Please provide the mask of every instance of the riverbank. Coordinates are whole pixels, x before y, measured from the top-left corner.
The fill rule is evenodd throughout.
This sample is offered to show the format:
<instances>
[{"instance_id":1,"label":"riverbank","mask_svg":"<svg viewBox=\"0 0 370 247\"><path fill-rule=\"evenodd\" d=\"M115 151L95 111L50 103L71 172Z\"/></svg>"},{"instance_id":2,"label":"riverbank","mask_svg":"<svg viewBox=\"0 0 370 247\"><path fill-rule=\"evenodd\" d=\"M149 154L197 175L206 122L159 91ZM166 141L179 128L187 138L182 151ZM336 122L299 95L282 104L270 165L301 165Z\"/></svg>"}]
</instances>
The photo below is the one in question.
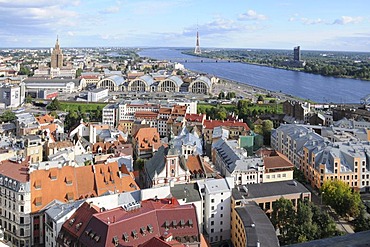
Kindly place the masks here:
<instances>
[{"instance_id":1,"label":"riverbank","mask_svg":"<svg viewBox=\"0 0 370 247\"><path fill-rule=\"evenodd\" d=\"M224 78L251 85L261 88L265 88L272 91L317 102L328 103L359 103L361 98L370 93L369 90L369 82L367 81L327 77L306 73L299 73L292 71L248 64L238 63L217 62L211 60L201 63L202 58L182 54L181 51L170 48L148 48L139 52L139 56L153 58L157 60L164 60L182 63L187 69L205 74L213 75L219 78Z\"/></svg>"},{"instance_id":2,"label":"riverbank","mask_svg":"<svg viewBox=\"0 0 370 247\"><path fill-rule=\"evenodd\" d=\"M221 58L210 56L206 56L203 54L195 54L192 52L182 52L184 51L180 52L185 55L193 56L194 57L210 59L226 61L230 61L236 63L246 64L264 67L270 68L279 69L290 71L301 72L309 74L335 78L346 79L350 79L364 81L369 81L370 83L370 78L360 78L352 76L340 75L329 75L321 73L310 72L304 70L304 67L298 68L300 67L291 67L287 66L271 65L262 63L252 62L248 62L240 60L236 60L231 58Z\"/></svg>"},{"instance_id":3,"label":"riverbank","mask_svg":"<svg viewBox=\"0 0 370 247\"><path fill-rule=\"evenodd\" d=\"M224 78L218 78L221 80L213 86L213 92L214 96L218 96L220 92L235 92L237 97L244 99L248 99L255 102L259 95L261 95L265 97L268 96L275 99L278 102L282 102L288 100L299 101L303 102L308 101L314 103L310 100L304 99L291 95L280 92L278 92L255 86L242 82L235 81Z\"/></svg>"}]
</instances>

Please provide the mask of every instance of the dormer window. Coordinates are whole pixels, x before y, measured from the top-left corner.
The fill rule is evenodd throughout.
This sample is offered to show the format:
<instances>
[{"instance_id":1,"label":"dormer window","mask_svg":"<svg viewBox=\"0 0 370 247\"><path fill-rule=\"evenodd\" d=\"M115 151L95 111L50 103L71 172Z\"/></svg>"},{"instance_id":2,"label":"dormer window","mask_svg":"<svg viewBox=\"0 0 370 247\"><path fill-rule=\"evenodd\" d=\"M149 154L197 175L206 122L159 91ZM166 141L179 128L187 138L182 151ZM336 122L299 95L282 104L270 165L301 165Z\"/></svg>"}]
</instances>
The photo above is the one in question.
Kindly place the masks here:
<instances>
[{"instance_id":1,"label":"dormer window","mask_svg":"<svg viewBox=\"0 0 370 247\"><path fill-rule=\"evenodd\" d=\"M153 233L153 226L150 224L148 224L148 229L149 233Z\"/></svg>"},{"instance_id":2,"label":"dormer window","mask_svg":"<svg viewBox=\"0 0 370 247\"><path fill-rule=\"evenodd\" d=\"M146 235L146 231L145 227L141 227L140 230L141 233L144 237Z\"/></svg>"},{"instance_id":3,"label":"dormer window","mask_svg":"<svg viewBox=\"0 0 370 247\"><path fill-rule=\"evenodd\" d=\"M138 238L138 235L136 230L133 230L132 233L133 238L136 239Z\"/></svg>"},{"instance_id":4,"label":"dormer window","mask_svg":"<svg viewBox=\"0 0 370 247\"><path fill-rule=\"evenodd\" d=\"M127 232L123 233L123 239L126 243L127 242L129 241L129 237L127 233L125 233Z\"/></svg>"},{"instance_id":5,"label":"dormer window","mask_svg":"<svg viewBox=\"0 0 370 247\"><path fill-rule=\"evenodd\" d=\"M113 241L114 245L114 246L118 246L119 242L118 238L119 237L115 236L114 235L112 243Z\"/></svg>"},{"instance_id":6,"label":"dormer window","mask_svg":"<svg viewBox=\"0 0 370 247\"><path fill-rule=\"evenodd\" d=\"M34 184L35 189L38 189L36 190L41 189L41 180L36 180Z\"/></svg>"}]
</instances>

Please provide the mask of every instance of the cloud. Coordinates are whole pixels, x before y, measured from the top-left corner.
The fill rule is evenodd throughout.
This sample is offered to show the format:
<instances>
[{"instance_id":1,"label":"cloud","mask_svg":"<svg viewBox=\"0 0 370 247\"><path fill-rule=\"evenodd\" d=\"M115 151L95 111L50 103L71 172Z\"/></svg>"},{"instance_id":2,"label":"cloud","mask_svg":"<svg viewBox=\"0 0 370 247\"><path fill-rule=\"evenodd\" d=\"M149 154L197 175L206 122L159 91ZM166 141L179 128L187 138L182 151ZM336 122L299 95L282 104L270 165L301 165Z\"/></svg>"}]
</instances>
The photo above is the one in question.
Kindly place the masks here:
<instances>
[{"instance_id":1,"label":"cloud","mask_svg":"<svg viewBox=\"0 0 370 247\"><path fill-rule=\"evenodd\" d=\"M218 36L218 37L226 35L231 32L249 32L259 30L264 28L263 26L257 25L245 25L245 23L220 17L221 16L217 16L211 21L207 23L198 26L194 26L186 28L183 32L184 37L185 36L194 36L197 30L199 29L199 31L202 35L203 36Z\"/></svg>"},{"instance_id":2,"label":"cloud","mask_svg":"<svg viewBox=\"0 0 370 247\"><path fill-rule=\"evenodd\" d=\"M349 24L356 24L361 22L365 19L364 18L359 16L357 17L346 16L342 16L341 18L335 20L332 24L344 25Z\"/></svg>"},{"instance_id":3,"label":"cloud","mask_svg":"<svg viewBox=\"0 0 370 247\"><path fill-rule=\"evenodd\" d=\"M98 13L105 14L111 14L118 13L120 11L120 7L118 6L112 6L108 7Z\"/></svg>"},{"instance_id":4,"label":"cloud","mask_svg":"<svg viewBox=\"0 0 370 247\"><path fill-rule=\"evenodd\" d=\"M326 22L324 20L320 18L314 19L304 18L299 19L301 20L303 24L307 25L311 25L322 24Z\"/></svg>"},{"instance_id":5,"label":"cloud","mask_svg":"<svg viewBox=\"0 0 370 247\"><path fill-rule=\"evenodd\" d=\"M77 12L69 9L71 5L71 1L63 0L58 1L56 0L40 0L30 1L14 0L12 1L0 0L0 15L4 24L2 26L3 31L9 35L18 36L38 36L55 34L59 30L67 26L71 27L76 25L79 16ZM72 4L78 4L80 1L73 1Z\"/></svg>"},{"instance_id":6,"label":"cloud","mask_svg":"<svg viewBox=\"0 0 370 247\"><path fill-rule=\"evenodd\" d=\"M250 20L266 20L267 18L267 16L260 14L259 15L256 11L252 10L248 10L246 13L240 14L238 20L242 20L241 21L245 20L249 21Z\"/></svg>"}]
</instances>

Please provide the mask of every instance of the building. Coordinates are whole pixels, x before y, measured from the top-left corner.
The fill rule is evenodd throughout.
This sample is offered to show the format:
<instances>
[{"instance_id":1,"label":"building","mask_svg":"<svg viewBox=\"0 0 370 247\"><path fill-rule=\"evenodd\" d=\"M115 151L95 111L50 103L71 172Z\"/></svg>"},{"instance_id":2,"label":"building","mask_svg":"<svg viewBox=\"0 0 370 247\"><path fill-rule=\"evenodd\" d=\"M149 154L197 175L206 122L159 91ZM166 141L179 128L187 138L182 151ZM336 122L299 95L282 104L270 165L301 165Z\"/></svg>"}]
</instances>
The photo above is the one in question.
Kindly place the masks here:
<instances>
[{"instance_id":1,"label":"building","mask_svg":"<svg viewBox=\"0 0 370 247\"><path fill-rule=\"evenodd\" d=\"M59 44L59 39L57 38L55 46L53 50L52 49L51 60L51 68L62 68L63 66L63 56L62 51Z\"/></svg>"},{"instance_id":2,"label":"building","mask_svg":"<svg viewBox=\"0 0 370 247\"><path fill-rule=\"evenodd\" d=\"M83 202L82 200L77 201L69 203L65 203L57 200L45 211L45 246L56 247L57 245L56 239L66 219L67 219L80 207Z\"/></svg>"},{"instance_id":3,"label":"building","mask_svg":"<svg viewBox=\"0 0 370 247\"><path fill-rule=\"evenodd\" d=\"M134 134L133 138L134 154L136 158L146 159L152 157L154 153L158 150L161 145L159 134L156 128L141 128Z\"/></svg>"},{"instance_id":4,"label":"building","mask_svg":"<svg viewBox=\"0 0 370 247\"><path fill-rule=\"evenodd\" d=\"M4 239L10 242L16 246L31 246L32 244L31 238L32 234L31 205L32 201L30 183L27 165L27 160L21 163L8 161L2 161L0 165L0 187L1 191L0 198L0 203L1 207L0 212L0 223L4 232Z\"/></svg>"},{"instance_id":5,"label":"building","mask_svg":"<svg viewBox=\"0 0 370 247\"><path fill-rule=\"evenodd\" d=\"M370 146L368 141L359 141L355 139L350 139L346 141L333 142L315 133L312 129L305 126L295 125L282 125L273 132L271 138L271 144L273 148L287 156L292 163L303 171L306 178L313 187L320 188L325 181L337 179L343 181L357 190L364 191L370 191L370 161L369 163Z\"/></svg>"},{"instance_id":6,"label":"building","mask_svg":"<svg viewBox=\"0 0 370 247\"><path fill-rule=\"evenodd\" d=\"M296 46L298 47L294 47L294 61L298 61L297 62L301 61L301 55L300 46Z\"/></svg>"},{"instance_id":7,"label":"building","mask_svg":"<svg viewBox=\"0 0 370 247\"><path fill-rule=\"evenodd\" d=\"M83 204L64 224L61 231L58 236L57 242L62 246L66 244L70 245L85 246L140 246L159 237L163 240L169 242L176 241L180 247L182 243L187 246L200 246L201 242L201 236L194 205L180 205L175 198L170 198L166 199L151 199L122 205L119 207L109 210L97 207L93 204ZM154 242L149 242L147 246L161 246L159 245L149 245Z\"/></svg>"},{"instance_id":8,"label":"building","mask_svg":"<svg viewBox=\"0 0 370 247\"><path fill-rule=\"evenodd\" d=\"M225 241L230 239L230 226L231 198L231 191L234 186L233 180L230 178L223 179L208 179L204 181L199 181L197 182L203 203L203 221L204 223L203 232L205 236L211 244L213 243Z\"/></svg>"},{"instance_id":9,"label":"building","mask_svg":"<svg viewBox=\"0 0 370 247\"><path fill-rule=\"evenodd\" d=\"M98 88L92 91L88 91L87 100L89 102L96 102L100 101L104 99L107 99L109 95L109 90L106 88Z\"/></svg>"},{"instance_id":10,"label":"building","mask_svg":"<svg viewBox=\"0 0 370 247\"><path fill-rule=\"evenodd\" d=\"M216 168L223 176L232 178L235 185L256 183L260 183L263 181L264 167L264 162L262 158L258 157L249 157L244 149L239 148L238 142L236 140L232 140L228 141L223 139L219 139L213 146L212 160Z\"/></svg>"},{"instance_id":11,"label":"building","mask_svg":"<svg viewBox=\"0 0 370 247\"><path fill-rule=\"evenodd\" d=\"M285 181L266 183L252 184L244 185L240 185L233 189L233 198L239 198L240 202L245 204L251 201L256 202L265 212L270 217L273 208L274 202L278 200L282 197L286 199L291 200L295 208L297 207L299 201L303 201L306 200L311 201L311 192L304 186L300 183L294 180ZM238 205L238 203L235 204Z\"/></svg>"},{"instance_id":12,"label":"building","mask_svg":"<svg viewBox=\"0 0 370 247\"><path fill-rule=\"evenodd\" d=\"M4 104L5 107L14 108L19 106L23 103L24 99L24 90L21 90L21 86L20 85L12 84L0 84L0 103Z\"/></svg>"},{"instance_id":13,"label":"building","mask_svg":"<svg viewBox=\"0 0 370 247\"><path fill-rule=\"evenodd\" d=\"M35 96L39 95L39 91L48 90L62 92L66 93L70 93L78 91L85 84L84 79L53 79L33 78L29 78L24 80L26 90L28 94L34 94Z\"/></svg>"},{"instance_id":14,"label":"building","mask_svg":"<svg viewBox=\"0 0 370 247\"><path fill-rule=\"evenodd\" d=\"M280 246L275 230L271 222L263 210L253 201L243 203L243 197L238 197L238 193L233 193L232 201L231 218L231 241L234 247L252 247L261 246L272 247L276 247Z\"/></svg>"},{"instance_id":15,"label":"building","mask_svg":"<svg viewBox=\"0 0 370 247\"><path fill-rule=\"evenodd\" d=\"M190 173L186 167L180 161L180 157L178 152L176 152L176 149L170 148L166 148L162 145L158 150L148 162L146 162L144 168L145 172L143 180L147 188L161 186L172 183L184 183L190 181Z\"/></svg>"}]
</instances>

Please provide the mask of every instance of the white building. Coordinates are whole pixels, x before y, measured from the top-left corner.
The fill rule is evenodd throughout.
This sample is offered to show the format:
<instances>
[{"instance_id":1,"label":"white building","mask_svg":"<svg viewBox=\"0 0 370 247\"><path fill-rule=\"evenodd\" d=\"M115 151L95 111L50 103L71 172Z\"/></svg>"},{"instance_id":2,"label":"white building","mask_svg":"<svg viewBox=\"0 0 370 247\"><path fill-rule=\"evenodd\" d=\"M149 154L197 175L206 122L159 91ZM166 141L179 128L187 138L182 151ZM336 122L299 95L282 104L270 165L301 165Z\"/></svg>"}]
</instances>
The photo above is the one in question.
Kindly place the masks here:
<instances>
[{"instance_id":1,"label":"white building","mask_svg":"<svg viewBox=\"0 0 370 247\"><path fill-rule=\"evenodd\" d=\"M4 107L16 107L20 106L23 102L24 98L24 92L23 90L23 95L22 97L21 87L17 85L9 84L0 84L0 103L2 103L6 106Z\"/></svg>"},{"instance_id":2,"label":"white building","mask_svg":"<svg viewBox=\"0 0 370 247\"><path fill-rule=\"evenodd\" d=\"M244 149L240 148L237 140L227 140L221 139L212 145L213 151L212 160L216 168L223 176L228 177L233 177L235 185L248 184L261 183L263 180L264 166L264 162L262 158L256 157L248 157L247 153Z\"/></svg>"},{"instance_id":3,"label":"white building","mask_svg":"<svg viewBox=\"0 0 370 247\"><path fill-rule=\"evenodd\" d=\"M82 199L81 201L77 201L70 203L64 203L60 201L54 201L55 204L45 211L45 246L55 247L57 246L56 239L61 228L64 222L74 214L74 213L83 202Z\"/></svg>"},{"instance_id":4,"label":"white building","mask_svg":"<svg viewBox=\"0 0 370 247\"><path fill-rule=\"evenodd\" d=\"M211 244L217 242L230 239L231 199L231 192L234 185L233 179L229 177L224 179L210 179L203 181L197 181L198 185L204 206L203 209L204 234L208 239Z\"/></svg>"},{"instance_id":5,"label":"white building","mask_svg":"<svg viewBox=\"0 0 370 247\"><path fill-rule=\"evenodd\" d=\"M90 102L97 102L103 99L108 97L109 90L105 88L99 88L92 91L89 91L88 94L87 101Z\"/></svg>"}]
</instances>

